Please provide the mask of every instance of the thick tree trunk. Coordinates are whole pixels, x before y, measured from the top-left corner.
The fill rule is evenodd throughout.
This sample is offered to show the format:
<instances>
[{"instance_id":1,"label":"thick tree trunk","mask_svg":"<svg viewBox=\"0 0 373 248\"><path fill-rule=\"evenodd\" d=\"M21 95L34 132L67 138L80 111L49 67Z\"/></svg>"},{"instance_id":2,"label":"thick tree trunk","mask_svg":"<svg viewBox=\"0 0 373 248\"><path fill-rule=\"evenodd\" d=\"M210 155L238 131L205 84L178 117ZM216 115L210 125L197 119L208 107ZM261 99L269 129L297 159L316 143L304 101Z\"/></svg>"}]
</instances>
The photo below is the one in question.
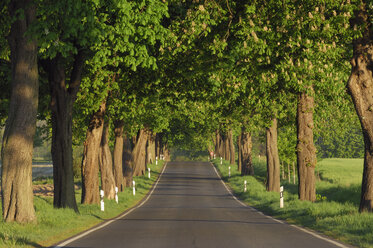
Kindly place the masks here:
<instances>
[{"instance_id":1,"label":"thick tree trunk","mask_svg":"<svg viewBox=\"0 0 373 248\"><path fill-rule=\"evenodd\" d=\"M97 112L93 114L93 115L87 130L86 139L84 143L84 147L82 165L82 193L81 202L84 204L99 204L100 199L99 190L99 174L98 176L99 168L99 160L100 147L102 136L104 124L104 118L106 107L106 102L103 102Z\"/></svg>"},{"instance_id":2,"label":"thick tree trunk","mask_svg":"<svg viewBox=\"0 0 373 248\"><path fill-rule=\"evenodd\" d=\"M228 161L230 161L230 144L229 140L228 131L224 136L224 159Z\"/></svg>"},{"instance_id":3,"label":"thick tree trunk","mask_svg":"<svg viewBox=\"0 0 373 248\"><path fill-rule=\"evenodd\" d=\"M113 166L111 152L109 146L109 123L105 122L102 135L101 142L99 157L99 163L101 175L101 187L104 192L105 197L109 199L114 199L115 197L115 181L113 173Z\"/></svg>"},{"instance_id":4,"label":"thick tree trunk","mask_svg":"<svg viewBox=\"0 0 373 248\"><path fill-rule=\"evenodd\" d=\"M254 168L252 162L252 140L251 135L250 133L243 130L241 134L241 151L242 164L241 175L254 175Z\"/></svg>"},{"instance_id":5,"label":"thick tree trunk","mask_svg":"<svg viewBox=\"0 0 373 248\"><path fill-rule=\"evenodd\" d=\"M228 133L229 147L229 152L230 164L234 165L235 163L235 149L233 137L233 133L232 129L229 129Z\"/></svg>"},{"instance_id":6,"label":"thick tree trunk","mask_svg":"<svg viewBox=\"0 0 373 248\"><path fill-rule=\"evenodd\" d=\"M217 158L221 156L221 152L220 147L221 147L220 142L221 144L221 138L219 130L216 130L215 133L215 153Z\"/></svg>"},{"instance_id":7,"label":"thick tree trunk","mask_svg":"<svg viewBox=\"0 0 373 248\"><path fill-rule=\"evenodd\" d=\"M242 149L242 143L241 139L242 133L237 137L238 149L238 166L237 168L239 172L242 172L242 151L241 153ZM244 131L243 128L242 131Z\"/></svg>"},{"instance_id":8,"label":"thick tree trunk","mask_svg":"<svg viewBox=\"0 0 373 248\"><path fill-rule=\"evenodd\" d=\"M70 70L69 83L66 82L65 66L64 68L65 60L61 54L57 54L55 58L51 60L42 60L42 66L48 74L48 78L51 94L51 99L52 141L52 145L51 149L53 164L54 192L54 207L61 208L71 208L78 212L75 196L74 184L72 146L72 119L73 105L80 87L83 67L85 61L84 59L83 50L79 49L72 62L72 70Z\"/></svg>"},{"instance_id":9,"label":"thick tree trunk","mask_svg":"<svg viewBox=\"0 0 373 248\"><path fill-rule=\"evenodd\" d=\"M356 25L364 27L363 32L363 36L353 41L353 57L351 61L352 68L349 80L347 85L349 93L351 96L358 116L360 121L363 133L365 146L364 166L361 190L361 196L359 210L361 212L373 212L373 100L372 96L373 88L373 71L372 67L373 61L373 42L372 21L369 14L369 5L364 0L361 9L356 13L356 17L351 22L352 26Z\"/></svg>"},{"instance_id":10,"label":"thick tree trunk","mask_svg":"<svg viewBox=\"0 0 373 248\"><path fill-rule=\"evenodd\" d=\"M150 164L155 162L155 137L154 133L150 131L148 137L146 148L146 158L147 164Z\"/></svg>"},{"instance_id":11,"label":"thick tree trunk","mask_svg":"<svg viewBox=\"0 0 373 248\"><path fill-rule=\"evenodd\" d=\"M170 150L168 149L168 145L167 144L163 146L165 147L163 148L164 152L164 160L166 161L170 161Z\"/></svg>"},{"instance_id":12,"label":"thick tree trunk","mask_svg":"<svg viewBox=\"0 0 373 248\"><path fill-rule=\"evenodd\" d=\"M299 181L298 190L299 199L302 200L315 201L316 199L315 178L314 171L316 164L316 149L314 145L313 138L313 120L314 98L310 96L305 93L301 93L298 97L297 120L297 152L298 174Z\"/></svg>"},{"instance_id":13,"label":"thick tree trunk","mask_svg":"<svg viewBox=\"0 0 373 248\"><path fill-rule=\"evenodd\" d=\"M133 170L133 176L140 176L145 174L146 168L146 157L145 157L147 138L148 132L143 129L142 128L139 132L138 136L137 141L132 152L131 166Z\"/></svg>"},{"instance_id":14,"label":"thick tree trunk","mask_svg":"<svg viewBox=\"0 0 373 248\"><path fill-rule=\"evenodd\" d=\"M24 19L18 19L12 23L9 39L9 43L11 50L11 64L12 68L11 81L11 93L9 113L3 138L1 157L2 163L1 187L2 189L2 215L5 221L9 222L14 221L22 223L30 222L36 219L33 203L32 178L32 164L33 142L36 126L36 120L38 104L38 87L37 44L35 40L29 40L25 33L29 26L35 21L36 13L35 7L31 1L18 1L12 0L9 5L9 13L11 17L15 17L17 12L23 10L24 15Z\"/></svg>"},{"instance_id":15,"label":"thick tree trunk","mask_svg":"<svg viewBox=\"0 0 373 248\"><path fill-rule=\"evenodd\" d=\"M278 152L277 141L277 120L275 117L272 121L272 123L271 127L266 129L266 139L267 173L267 182L266 187L267 191L281 192L280 191L280 165Z\"/></svg>"},{"instance_id":16,"label":"thick tree trunk","mask_svg":"<svg viewBox=\"0 0 373 248\"><path fill-rule=\"evenodd\" d=\"M156 158L157 156L159 160L161 154L163 154L163 146L162 137L162 133L158 133L156 135L155 142Z\"/></svg>"},{"instance_id":17,"label":"thick tree trunk","mask_svg":"<svg viewBox=\"0 0 373 248\"><path fill-rule=\"evenodd\" d=\"M81 77L84 61L83 51L79 50L74 58L69 83L67 85L64 64L64 60L61 54L57 54L55 58L51 60L46 60L42 62L43 67L48 73L51 95L52 135L52 148L51 148L53 164L54 190L54 207L61 208L72 208L77 212L78 210L75 197L72 152L72 119L73 105L76 99L76 95L79 89L81 81Z\"/></svg>"},{"instance_id":18,"label":"thick tree trunk","mask_svg":"<svg viewBox=\"0 0 373 248\"><path fill-rule=\"evenodd\" d=\"M124 141L123 156L123 166L124 184L127 188L128 187L132 186L133 173L132 164L131 166L132 154L132 145L128 136L125 133L124 137Z\"/></svg>"},{"instance_id":19,"label":"thick tree trunk","mask_svg":"<svg viewBox=\"0 0 373 248\"><path fill-rule=\"evenodd\" d=\"M118 187L118 191L121 192L124 190L125 184L123 176L123 147L124 143L123 134L124 122L120 120L114 122L114 130L115 140L113 156L114 166L113 165L115 182L116 187Z\"/></svg>"}]
</instances>

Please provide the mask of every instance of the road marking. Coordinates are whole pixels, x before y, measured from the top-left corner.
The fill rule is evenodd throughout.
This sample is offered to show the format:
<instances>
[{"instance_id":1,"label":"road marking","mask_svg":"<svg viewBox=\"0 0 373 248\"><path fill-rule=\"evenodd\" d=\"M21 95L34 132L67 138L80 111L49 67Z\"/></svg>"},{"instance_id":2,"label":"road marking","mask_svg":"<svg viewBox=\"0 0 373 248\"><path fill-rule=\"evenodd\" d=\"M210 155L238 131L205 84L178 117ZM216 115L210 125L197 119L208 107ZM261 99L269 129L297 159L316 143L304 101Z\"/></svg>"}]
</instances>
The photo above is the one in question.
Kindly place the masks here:
<instances>
[{"instance_id":1,"label":"road marking","mask_svg":"<svg viewBox=\"0 0 373 248\"><path fill-rule=\"evenodd\" d=\"M232 192L224 182L220 176L215 166L210 162L211 166L214 168L215 172L219 178L221 182L226 189L233 198L241 205L245 207L255 211L264 216L277 222L282 224L286 224L286 223L280 220L278 220L270 216L266 215L260 211L246 204L240 200L235 196L234 196ZM289 225L292 227L311 235L315 237L323 240L333 244L334 245L338 247L344 248L348 248L351 246L347 246L338 242L322 236L314 232L298 226L290 224L287 225Z\"/></svg>"},{"instance_id":2,"label":"road marking","mask_svg":"<svg viewBox=\"0 0 373 248\"><path fill-rule=\"evenodd\" d=\"M65 246L89 234L103 228L104 227L114 222L115 221L120 219L126 216L138 208L145 204L153 193L159 182L166 168L167 164L167 162L166 162L164 167L153 188L144 201L143 201L138 205L134 207L126 212L124 214L120 215L113 219L103 223L96 227L86 231L78 235L77 236L67 240L55 246L52 247L54 248L60 248Z\"/></svg>"}]
</instances>

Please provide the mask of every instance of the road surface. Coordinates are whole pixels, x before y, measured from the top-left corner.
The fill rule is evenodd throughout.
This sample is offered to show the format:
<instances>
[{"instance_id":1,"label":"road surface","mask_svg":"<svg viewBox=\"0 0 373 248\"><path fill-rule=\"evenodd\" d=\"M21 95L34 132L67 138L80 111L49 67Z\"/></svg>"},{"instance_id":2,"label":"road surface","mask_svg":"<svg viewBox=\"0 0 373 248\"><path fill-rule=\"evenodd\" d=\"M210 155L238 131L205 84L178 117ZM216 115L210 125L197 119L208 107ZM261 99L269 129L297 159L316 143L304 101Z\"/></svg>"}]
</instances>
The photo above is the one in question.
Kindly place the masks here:
<instances>
[{"instance_id":1,"label":"road surface","mask_svg":"<svg viewBox=\"0 0 373 248\"><path fill-rule=\"evenodd\" d=\"M312 247L348 247L315 234L311 234L289 225L275 220L262 214L254 209L245 205L234 199L222 183L212 165L206 162L173 162L168 164L153 193L143 205L128 214L97 230L93 231L78 239L66 241L55 247L64 247L77 248L87 247L166 248L178 248L209 247L214 248L243 247L247 248L274 247L299 247L303 248Z\"/></svg>"}]
</instances>

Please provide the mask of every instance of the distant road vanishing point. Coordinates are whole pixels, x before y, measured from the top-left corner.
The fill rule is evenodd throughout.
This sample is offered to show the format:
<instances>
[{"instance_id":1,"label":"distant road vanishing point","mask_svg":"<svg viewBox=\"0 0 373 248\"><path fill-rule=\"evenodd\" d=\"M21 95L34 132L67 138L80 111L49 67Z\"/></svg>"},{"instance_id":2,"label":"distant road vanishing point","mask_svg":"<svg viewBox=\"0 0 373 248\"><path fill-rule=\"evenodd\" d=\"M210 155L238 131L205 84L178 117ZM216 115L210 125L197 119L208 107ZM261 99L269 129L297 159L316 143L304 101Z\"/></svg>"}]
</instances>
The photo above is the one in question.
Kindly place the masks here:
<instances>
[{"instance_id":1,"label":"distant road vanishing point","mask_svg":"<svg viewBox=\"0 0 373 248\"><path fill-rule=\"evenodd\" d=\"M234 198L223 184L212 165L206 162L172 162L167 165L154 190L147 200L140 206L111 221L65 241L55 246L73 248L94 247L159 248L191 248L196 247L227 248L240 247L267 248L272 247L281 248L298 247L302 248L345 247L351 247L320 235L282 222L266 216L254 209L240 202Z\"/></svg>"}]
</instances>

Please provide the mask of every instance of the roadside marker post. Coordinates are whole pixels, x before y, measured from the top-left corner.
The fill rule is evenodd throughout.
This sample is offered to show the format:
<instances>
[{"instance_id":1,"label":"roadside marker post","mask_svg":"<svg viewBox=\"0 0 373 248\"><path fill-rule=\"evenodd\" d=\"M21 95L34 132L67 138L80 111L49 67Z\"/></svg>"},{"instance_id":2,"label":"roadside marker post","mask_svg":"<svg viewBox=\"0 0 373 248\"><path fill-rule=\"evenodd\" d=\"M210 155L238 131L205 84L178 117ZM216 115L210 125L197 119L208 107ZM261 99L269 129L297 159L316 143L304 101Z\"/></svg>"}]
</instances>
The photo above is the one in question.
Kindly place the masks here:
<instances>
[{"instance_id":1,"label":"roadside marker post","mask_svg":"<svg viewBox=\"0 0 373 248\"><path fill-rule=\"evenodd\" d=\"M216 159L216 154L215 155L214 153L213 158Z\"/></svg>"},{"instance_id":2,"label":"roadside marker post","mask_svg":"<svg viewBox=\"0 0 373 248\"><path fill-rule=\"evenodd\" d=\"M156 158L156 165L158 165L158 155Z\"/></svg>"},{"instance_id":3,"label":"roadside marker post","mask_svg":"<svg viewBox=\"0 0 373 248\"><path fill-rule=\"evenodd\" d=\"M152 169L148 168L148 177L150 180L151 177L151 173L150 175L151 170Z\"/></svg>"},{"instance_id":4,"label":"roadside marker post","mask_svg":"<svg viewBox=\"0 0 373 248\"><path fill-rule=\"evenodd\" d=\"M135 181L133 181L133 193L134 197L136 194L135 185Z\"/></svg>"},{"instance_id":5,"label":"roadside marker post","mask_svg":"<svg viewBox=\"0 0 373 248\"><path fill-rule=\"evenodd\" d=\"M118 205L118 187L115 187L115 200Z\"/></svg>"},{"instance_id":6,"label":"roadside marker post","mask_svg":"<svg viewBox=\"0 0 373 248\"><path fill-rule=\"evenodd\" d=\"M104 190L100 190L100 194L101 202L100 200L101 206L101 211L104 211Z\"/></svg>"},{"instance_id":7,"label":"roadside marker post","mask_svg":"<svg viewBox=\"0 0 373 248\"><path fill-rule=\"evenodd\" d=\"M283 194L284 188L282 185L280 188L280 208L283 208L284 207L284 203Z\"/></svg>"},{"instance_id":8,"label":"roadside marker post","mask_svg":"<svg viewBox=\"0 0 373 248\"><path fill-rule=\"evenodd\" d=\"M248 191L247 190L247 180L245 180L244 183L244 192Z\"/></svg>"},{"instance_id":9,"label":"roadside marker post","mask_svg":"<svg viewBox=\"0 0 373 248\"><path fill-rule=\"evenodd\" d=\"M231 177L231 166L229 166L229 177Z\"/></svg>"},{"instance_id":10,"label":"roadside marker post","mask_svg":"<svg viewBox=\"0 0 373 248\"><path fill-rule=\"evenodd\" d=\"M222 166L222 157L220 157L220 163Z\"/></svg>"}]
</instances>

